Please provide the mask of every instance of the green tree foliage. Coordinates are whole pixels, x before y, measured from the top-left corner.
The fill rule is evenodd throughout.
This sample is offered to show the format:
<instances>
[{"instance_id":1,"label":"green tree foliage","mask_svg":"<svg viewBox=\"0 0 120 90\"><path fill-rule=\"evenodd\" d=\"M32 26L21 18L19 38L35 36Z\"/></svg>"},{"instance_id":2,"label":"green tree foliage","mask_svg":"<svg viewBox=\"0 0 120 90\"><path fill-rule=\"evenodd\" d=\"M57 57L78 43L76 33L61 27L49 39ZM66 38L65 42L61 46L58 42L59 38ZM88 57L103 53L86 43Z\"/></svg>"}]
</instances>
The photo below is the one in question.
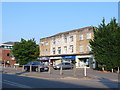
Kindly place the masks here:
<instances>
[{"instance_id":1,"label":"green tree foliage","mask_svg":"<svg viewBox=\"0 0 120 90\"><path fill-rule=\"evenodd\" d=\"M96 61L101 64L105 64L107 69L111 70L109 69L113 68L120 67L120 27L116 21L116 19L114 18L112 19L111 19L110 23L106 24L105 23L105 19L103 19L102 23L97 27L99 28L95 28L93 29L94 31L94 39L90 41L91 46L93 55L94 55Z\"/></svg>"},{"instance_id":2,"label":"green tree foliage","mask_svg":"<svg viewBox=\"0 0 120 90\"><path fill-rule=\"evenodd\" d=\"M15 58L21 66L22 65L23 65L31 61L33 61L37 60L37 58L39 55L39 47L36 43L34 39L31 39L27 41L22 38L21 37L21 41L20 42L16 42L13 47L12 54L13 54Z\"/></svg>"}]
</instances>

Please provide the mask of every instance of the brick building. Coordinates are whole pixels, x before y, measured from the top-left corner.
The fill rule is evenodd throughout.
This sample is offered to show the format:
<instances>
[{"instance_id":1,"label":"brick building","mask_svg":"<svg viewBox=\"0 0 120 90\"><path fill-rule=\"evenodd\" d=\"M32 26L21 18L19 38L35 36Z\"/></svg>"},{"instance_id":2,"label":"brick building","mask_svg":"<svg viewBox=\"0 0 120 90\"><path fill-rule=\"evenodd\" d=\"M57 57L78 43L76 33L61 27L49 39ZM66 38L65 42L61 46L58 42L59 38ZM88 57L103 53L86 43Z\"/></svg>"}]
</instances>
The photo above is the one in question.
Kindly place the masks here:
<instances>
[{"instance_id":1,"label":"brick building","mask_svg":"<svg viewBox=\"0 0 120 90\"><path fill-rule=\"evenodd\" d=\"M93 27L89 26L90 27L86 27L82 28L69 31L61 33L59 33L55 35L48 37L40 39L40 53L39 57L40 55L40 60L42 61L46 61L50 60L54 66L55 65L61 63L61 61L66 62L72 62L70 63L76 62L76 66L77 68L81 68L85 66L85 65L89 68L95 68L96 66L95 67L95 62L94 58L91 53L91 50L89 42L92 38L93 39L94 34L93 31Z\"/></svg>"},{"instance_id":2,"label":"brick building","mask_svg":"<svg viewBox=\"0 0 120 90\"><path fill-rule=\"evenodd\" d=\"M0 45L0 61L1 63L6 65L10 65L10 66L15 64L16 62L16 60L14 59L15 58L10 56L10 52L13 46L14 42L7 42Z\"/></svg>"}]
</instances>

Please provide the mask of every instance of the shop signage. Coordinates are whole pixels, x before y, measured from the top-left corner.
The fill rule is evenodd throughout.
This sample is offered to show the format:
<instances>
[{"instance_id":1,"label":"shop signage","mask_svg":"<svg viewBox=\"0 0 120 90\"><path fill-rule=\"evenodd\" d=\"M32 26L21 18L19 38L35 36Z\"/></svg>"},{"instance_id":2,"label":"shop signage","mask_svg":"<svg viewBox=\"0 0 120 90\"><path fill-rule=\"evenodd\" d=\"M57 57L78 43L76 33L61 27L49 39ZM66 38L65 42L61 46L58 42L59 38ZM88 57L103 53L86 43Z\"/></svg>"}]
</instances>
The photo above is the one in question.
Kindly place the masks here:
<instances>
[{"instance_id":1,"label":"shop signage","mask_svg":"<svg viewBox=\"0 0 120 90\"><path fill-rule=\"evenodd\" d=\"M62 56L62 59L71 58L75 58L77 56Z\"/></svg>"},{"instance_id":2,"label":"shop signage","mask_svg":"<svg viewBox=\"0 0 120 90\"><path fill-rule=\"evenodd\" d=\"M39 57L38 60L49 60L49 57Z\"/></svg>"},{"instance_id":3,"label":"shop signage","mask_svg":"<svg viewBox=\"0 0 120 90\"><path fill-rule=\"evenodd\" d=\"M62 59L62 57L50 57L50 59Z\"/></svg>"}]
</instances>

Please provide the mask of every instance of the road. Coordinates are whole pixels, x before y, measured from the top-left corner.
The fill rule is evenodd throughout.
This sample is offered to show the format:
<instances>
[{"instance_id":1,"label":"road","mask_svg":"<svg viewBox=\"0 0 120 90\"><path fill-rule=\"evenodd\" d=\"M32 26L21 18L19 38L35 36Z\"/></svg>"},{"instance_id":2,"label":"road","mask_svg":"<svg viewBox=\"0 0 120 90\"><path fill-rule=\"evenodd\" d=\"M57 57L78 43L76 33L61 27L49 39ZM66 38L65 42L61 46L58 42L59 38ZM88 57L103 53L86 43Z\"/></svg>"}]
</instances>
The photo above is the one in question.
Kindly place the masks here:
<instances>
[{"instance_id":1,"label":"road","mask_svg":"<svg viewBox=\"0 0 120 90\"><path fill-rule=\"evenodd\" d=\"M2 88L118 88L118 82L112 81L110 81L106 79L100 79L102 80L98 79L87 80L83 80L69 79L71 78L65 79L51 80L43 79L33 78L21 76L14 75L4 74L2 76Z\"/></svg>"}]
</instances>

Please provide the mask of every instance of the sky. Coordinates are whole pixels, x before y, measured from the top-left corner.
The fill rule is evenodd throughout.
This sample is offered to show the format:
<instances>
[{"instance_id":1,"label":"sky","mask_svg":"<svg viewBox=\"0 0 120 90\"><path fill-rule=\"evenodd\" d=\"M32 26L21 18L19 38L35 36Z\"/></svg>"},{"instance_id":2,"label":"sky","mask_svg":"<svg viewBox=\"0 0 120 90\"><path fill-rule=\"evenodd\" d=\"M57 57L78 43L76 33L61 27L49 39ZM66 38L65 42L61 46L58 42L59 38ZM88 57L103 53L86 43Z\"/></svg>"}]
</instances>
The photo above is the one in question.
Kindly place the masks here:
<instances>
[{"instance_id":1,"label":"sky","mask_svg":"<svg viewBox=\"0 0 120 90\"><path fill-rule=\"evenodd\" d=\"M95 26L97 27L101 22L104 16L105 19L107 24L114 16L118 21L118 2L3 2L2 5L2 40L0 43L8 42L9 41L14 41L12 42L20 41L22 37L23 38L26 40L30 39L35 38L35 39L38 45L39 43L40 38L42 38L50 36L58 33L72 30L89 26Z\"/></svg>"}]
</instances>

